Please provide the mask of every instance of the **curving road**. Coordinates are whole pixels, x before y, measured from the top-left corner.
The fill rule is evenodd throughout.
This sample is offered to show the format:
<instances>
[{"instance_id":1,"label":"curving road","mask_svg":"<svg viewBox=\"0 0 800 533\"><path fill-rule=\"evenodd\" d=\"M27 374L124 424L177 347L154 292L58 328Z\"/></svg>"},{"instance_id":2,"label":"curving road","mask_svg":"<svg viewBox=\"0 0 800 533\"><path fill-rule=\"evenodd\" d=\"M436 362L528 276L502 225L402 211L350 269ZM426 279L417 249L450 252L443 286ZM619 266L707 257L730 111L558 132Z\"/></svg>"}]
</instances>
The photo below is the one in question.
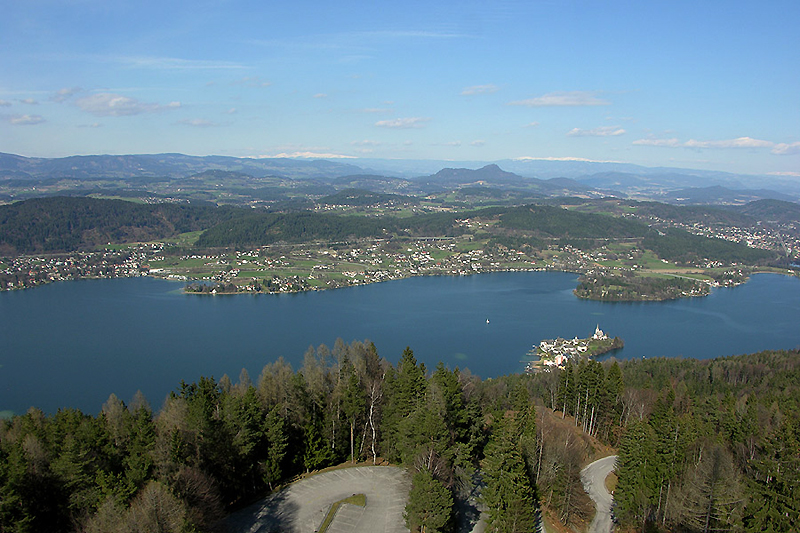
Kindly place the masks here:
<instances>
[{"instance_id":1,"label":"curving road","mask_svg":"<svg viewBox=\"0 0 800 533\"><path fill-rule=\"evenodd\" d=\"M617 457L615 454L598 460L585 467L581 472L581 477L583 482L584 488L596 505L596 514L589 528L589 533L610 533L612 529L613 525L611 517L611 508L613 501L613 496L606 490L605 483L606 477L614 470Z\"/></svg>"}]
</instances>

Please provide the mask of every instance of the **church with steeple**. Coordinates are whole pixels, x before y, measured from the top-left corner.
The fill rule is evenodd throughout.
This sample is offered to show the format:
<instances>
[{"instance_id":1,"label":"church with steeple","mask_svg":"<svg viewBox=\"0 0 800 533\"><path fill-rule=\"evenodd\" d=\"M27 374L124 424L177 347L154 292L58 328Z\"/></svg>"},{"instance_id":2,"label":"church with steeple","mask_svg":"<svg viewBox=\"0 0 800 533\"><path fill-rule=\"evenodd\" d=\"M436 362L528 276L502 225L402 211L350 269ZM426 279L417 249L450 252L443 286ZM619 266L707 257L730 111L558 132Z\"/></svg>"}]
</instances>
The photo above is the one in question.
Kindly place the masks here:
<instances>
[{"instance_id":1,"label":"church with steeple","mask_svg":"<svg viewBox=\"0 0 800 533\"><path fill-rule=\"evenodd\" d=\"M596 328L595 332L592 337L592 339L597 340L604 340L608 339L608 337L599 327L599 323Z\"/></svg>"}]
</instances>

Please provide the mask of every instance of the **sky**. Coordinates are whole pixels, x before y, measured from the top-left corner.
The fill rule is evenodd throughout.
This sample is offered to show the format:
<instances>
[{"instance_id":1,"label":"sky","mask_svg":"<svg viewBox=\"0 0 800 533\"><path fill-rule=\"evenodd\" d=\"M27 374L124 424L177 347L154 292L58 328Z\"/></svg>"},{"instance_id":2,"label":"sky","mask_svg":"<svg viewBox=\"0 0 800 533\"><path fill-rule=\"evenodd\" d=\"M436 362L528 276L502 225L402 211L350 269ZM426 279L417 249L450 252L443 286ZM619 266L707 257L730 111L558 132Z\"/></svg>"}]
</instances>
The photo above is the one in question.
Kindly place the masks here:
<instances>
[{"instance_id":1,"label":"sky","mask_svg":"<svg viewBox=\"0 0 800 533\"><path fill-rule=\"evenodd\" d=\"M587 1L555 0L295 1L5 0L0 3L0 152L36 157L100 154L176 153L259 157L370 158L488 161L525 158L593 160L800 177L800 4L797 0Z\"/></svg>"}]
</instances>

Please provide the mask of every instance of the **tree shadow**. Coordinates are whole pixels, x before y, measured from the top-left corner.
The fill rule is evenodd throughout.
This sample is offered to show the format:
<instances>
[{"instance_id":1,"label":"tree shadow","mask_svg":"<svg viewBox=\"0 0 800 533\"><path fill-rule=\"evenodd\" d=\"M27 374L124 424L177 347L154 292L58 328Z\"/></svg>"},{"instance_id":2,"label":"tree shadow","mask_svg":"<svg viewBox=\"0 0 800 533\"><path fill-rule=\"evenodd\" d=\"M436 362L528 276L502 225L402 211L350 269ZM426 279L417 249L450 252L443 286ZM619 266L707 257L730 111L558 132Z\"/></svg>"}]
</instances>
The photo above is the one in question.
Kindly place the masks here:
<instances>
[{"instance_id":1,"label":"tree shadow","mask_svg":"<svg viewBox=\"0 0 800 533\"><path fill-rule=\"evenodd\" d=\"M480 520L482 507L481 499L481 491L486 486L477 472L472 478L470 486L456 492L455 504L456 510L456 531L459 533L470 533L473 531Z\"/></svg>"},{"instance_id":2,"label":"tree shadow","mask_svg":"<svg viewBox=\"0 0 800 533\"><path fill-rule=\"evenodd\" d=\"M225 521L224 530L230 533L246 532L251 533L282 533L294 530L299 507L296 503L289 500L287 490L282 490L229 516Z\"/></svg>"}]
</instances>

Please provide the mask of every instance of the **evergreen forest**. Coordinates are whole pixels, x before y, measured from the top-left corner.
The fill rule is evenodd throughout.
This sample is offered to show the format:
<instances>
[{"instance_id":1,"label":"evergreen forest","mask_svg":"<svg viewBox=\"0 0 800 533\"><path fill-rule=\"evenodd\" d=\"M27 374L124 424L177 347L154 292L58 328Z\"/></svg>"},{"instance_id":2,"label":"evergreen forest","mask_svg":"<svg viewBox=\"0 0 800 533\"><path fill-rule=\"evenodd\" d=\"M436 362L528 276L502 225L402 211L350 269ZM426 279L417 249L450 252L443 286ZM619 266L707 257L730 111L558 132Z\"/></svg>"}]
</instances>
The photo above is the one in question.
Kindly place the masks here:
<instances>
[{"instance_id":1,"label":"evergreen forest","mask_svg":"<svg viewBox=\"0 0 800 533\"><path fill-rule=\"evenodd\" d=\"M112 394L96 415L65 408L49 415L35 409L0 423L0 532L224 532L225 516L309 472L345 464L395 464L407 467L412 484L404 517L411 531L454 531L461 517L455 504L482 478L483 502L488 511L488 532L533 531L540 512L553 524L583 531L593 515L593 505L584 492L579 470L590 461L618 449L614 512L618 531L706 532L711 531L791 531L800 521L800 351L775 351L711 360L665 359L582 361L548 373L481 379L466 370L425 367L408 347L393 365L369 341L347 344L339 340L331 347L308 348L301 368L295 369L281 359L266 365L255 381L243 370L235 383L227 376L179 384L157 411L139 394L128 405Z\"/></svg>"}]
</instances>

